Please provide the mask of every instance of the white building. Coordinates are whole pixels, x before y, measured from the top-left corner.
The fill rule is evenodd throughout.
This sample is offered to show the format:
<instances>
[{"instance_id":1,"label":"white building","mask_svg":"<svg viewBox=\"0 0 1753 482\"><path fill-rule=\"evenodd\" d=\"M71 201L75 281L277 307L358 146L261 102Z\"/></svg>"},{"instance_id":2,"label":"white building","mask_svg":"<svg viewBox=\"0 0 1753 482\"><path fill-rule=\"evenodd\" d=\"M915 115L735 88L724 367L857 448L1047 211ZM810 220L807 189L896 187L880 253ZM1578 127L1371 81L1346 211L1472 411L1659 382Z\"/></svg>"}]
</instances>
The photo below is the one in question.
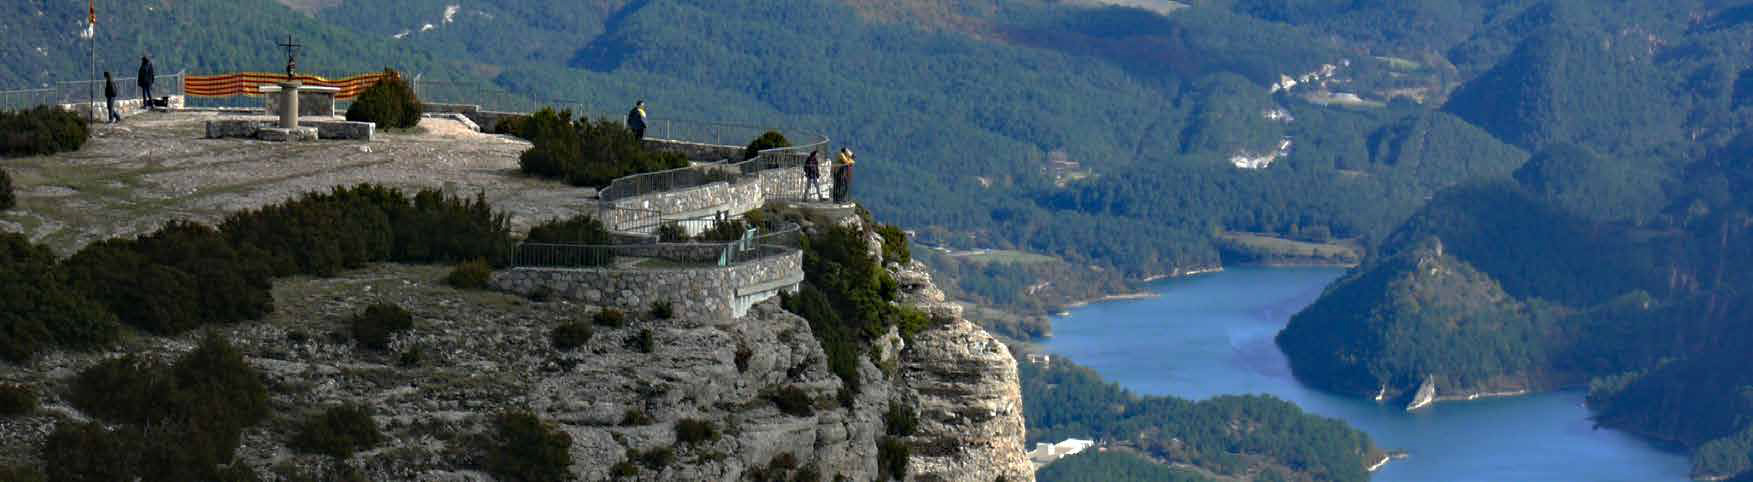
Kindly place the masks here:
<instances>
[{"instance_id":1,"label":"white building","mask_svg":"<svg viewBox=\"0 0 1753 482\"><path fill-rule=\"evenodd\" d=\"M1079 453L1095 445L1094 440L1078 439L1073 438L1065 440L1055 444L1037 443L1035 449L1026 453L1032 462L1039 464L1046 464L1066 456Z\"/></svg>"}]
</instances>

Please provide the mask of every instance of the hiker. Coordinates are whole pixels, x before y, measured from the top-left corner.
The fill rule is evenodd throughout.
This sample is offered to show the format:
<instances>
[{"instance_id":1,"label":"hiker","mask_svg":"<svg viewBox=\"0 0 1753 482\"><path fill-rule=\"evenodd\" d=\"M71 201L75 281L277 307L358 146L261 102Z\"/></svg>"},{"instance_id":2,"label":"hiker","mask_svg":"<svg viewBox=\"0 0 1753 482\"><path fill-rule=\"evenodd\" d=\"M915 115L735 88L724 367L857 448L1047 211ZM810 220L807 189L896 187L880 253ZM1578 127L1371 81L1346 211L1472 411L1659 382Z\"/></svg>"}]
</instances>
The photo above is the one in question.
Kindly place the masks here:
<instances>
[{"instance_id":1,"label":"hiker","mask_svg":"<svg viewBox=\"0 0 1753 482\"><path fill-rule=\"evenodd\" d=\"M141 97L143 107L149 110L153 107L152 94L152 87L155 80L155 70L151 62L147 56L143 55L141 61L137 77L137 84L141 90Z\"/></svg>"},{"instance_id":2,"label":"hiker","mask_svg":"<svg viewBox=\"0 0 1753 482\"><path fill-rule=\"evenodd\" d=\"M820 171L820 164L819 149L813 150L804 163L803 167L806 184L804 196L806 200L811 201L819 200L823 197L821 187L819 183ZM810 195L813 189L814 195Z\"/></svg>"},{"instance_id":3,"label":"hiker","mask_svg":"<svg viewBox=\"0 0 1753 482\"><path fill-rule=\"evenodd\" d=\"M647 125L647 116L644 106L643 99L636 102L634 108L628 113L626 121L627 126L633 131L636 139L644 139Z\"/></svg>"},{"instance_id":4,"label":"hiker","mask_svg":"<svg viewBox=\"0 0 1753 482\"><path fill-rule=\"evenodd\" d=\"M838 204L843 204L847 202L853 175L853 166L855 162L855 154L848 148L842 148L836 165L834 169L833 196L833 201Z\"/></svg>"},{"instance_id":5,"label":"hiker","mask_svg":"<svg viewBox=\"0 0 1753 482\"><path fill-rule=\"evenodd\" d=\"M110 72L105 70L104 75L105 80L104 87L107 109L109 113L109 123L115 123L121 121L116 105L116 101L117 91Z\"/></svg>"}]
</instances>

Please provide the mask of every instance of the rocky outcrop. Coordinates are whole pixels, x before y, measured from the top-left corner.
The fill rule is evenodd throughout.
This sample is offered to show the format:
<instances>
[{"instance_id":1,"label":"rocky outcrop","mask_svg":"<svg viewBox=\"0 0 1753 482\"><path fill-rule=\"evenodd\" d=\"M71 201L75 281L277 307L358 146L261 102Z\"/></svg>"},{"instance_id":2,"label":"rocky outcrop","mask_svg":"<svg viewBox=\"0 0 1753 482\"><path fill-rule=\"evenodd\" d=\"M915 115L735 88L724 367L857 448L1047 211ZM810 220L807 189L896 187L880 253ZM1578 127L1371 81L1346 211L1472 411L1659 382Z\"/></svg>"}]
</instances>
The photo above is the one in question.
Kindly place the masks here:
<instances>
[{"instance_id":1,"label":"rocky outcrop","mask_svg":"<svg viewBox=\"0 0 1753 482\"><path fill-rule=\"evenodd\" d=\"M900 399L918 410L920 429L907 440L912 448L908 471L910 478L925 481L1021 481L1034 479L1034 470L1024 453L1025 428L1020 388L1015 361L1005 345L974 324L961 318L960 306L944 303L944 295L932 282L923 265L915 261L906 266L890 266L908 301L944 323L917 336L901 356Z\"/></svg>"},{"instance_id":2,"label":"rocky outcrop","mask_svg":"<svg viewBox=\"0 0 1753 482\"><path fill-rule=\"evenodd\" d=\"M1436 400L1436 388L1434 382L1431 378L1427 377L1419 387L1406 407L1406 411L1415 411L1431 404Z\"/></svg>"}]
</instances>

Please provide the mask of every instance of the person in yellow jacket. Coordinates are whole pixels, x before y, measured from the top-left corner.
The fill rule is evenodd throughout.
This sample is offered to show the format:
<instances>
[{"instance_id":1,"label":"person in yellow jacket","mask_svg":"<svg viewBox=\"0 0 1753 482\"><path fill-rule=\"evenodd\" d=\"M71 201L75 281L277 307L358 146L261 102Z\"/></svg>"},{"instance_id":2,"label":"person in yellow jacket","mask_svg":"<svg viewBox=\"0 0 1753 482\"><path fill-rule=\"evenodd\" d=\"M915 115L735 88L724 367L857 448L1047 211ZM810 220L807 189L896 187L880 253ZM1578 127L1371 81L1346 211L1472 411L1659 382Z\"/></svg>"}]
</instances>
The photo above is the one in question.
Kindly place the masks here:
<instances>
[{"instance_id":1,"label":"person in yellow jacket","mask_svg":"<svg viewBox=\"0 0 1753 482\"><path fill-rule=\"evenodd\" d=\"M843 204L847 202L853 175L853 167L855 163L855 154L848 148L842 148L834 168L834 175L832 192L834 202Z\"/></svg>"}]
</instances>

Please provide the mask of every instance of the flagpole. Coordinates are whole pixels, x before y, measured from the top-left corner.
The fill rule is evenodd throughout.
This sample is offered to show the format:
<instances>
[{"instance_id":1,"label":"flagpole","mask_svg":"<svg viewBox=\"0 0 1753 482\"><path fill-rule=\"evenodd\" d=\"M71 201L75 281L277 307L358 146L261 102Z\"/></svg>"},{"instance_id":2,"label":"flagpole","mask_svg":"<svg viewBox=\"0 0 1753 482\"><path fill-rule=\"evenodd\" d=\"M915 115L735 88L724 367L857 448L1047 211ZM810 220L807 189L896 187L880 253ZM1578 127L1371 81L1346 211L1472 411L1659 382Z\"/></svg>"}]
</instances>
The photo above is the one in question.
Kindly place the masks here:
<instances>
[{"instance_id":1,"label":"flagpole","mask_svg":"<svg viewBox=\"0 0 1753 482\"><path fill-rule=\"evenodd\" d=\"M90 34L88 40L88 48L90 52L90 80L88 84L88 112L91 122L96 122L96 105L95 101L96 75L95 25L96 21L95 10L95 0L88 0L88 30Z\"/></svg>"}]
</instances>

